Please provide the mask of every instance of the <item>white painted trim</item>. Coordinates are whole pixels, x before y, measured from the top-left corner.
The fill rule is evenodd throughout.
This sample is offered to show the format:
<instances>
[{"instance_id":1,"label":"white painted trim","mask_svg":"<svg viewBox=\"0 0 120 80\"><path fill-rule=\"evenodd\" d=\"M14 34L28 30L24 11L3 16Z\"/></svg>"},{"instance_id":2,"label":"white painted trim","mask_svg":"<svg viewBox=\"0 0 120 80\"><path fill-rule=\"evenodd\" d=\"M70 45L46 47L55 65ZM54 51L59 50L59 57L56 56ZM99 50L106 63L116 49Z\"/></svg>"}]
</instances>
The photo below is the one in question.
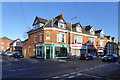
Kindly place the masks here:
<instances>
[{"instance_id":1,"label":"white painted trim","mask_svg":"<svg viewBox=\"0 0 120 80\"><path fill-rule=\"evenodd\" d=\"M56 30L64 32L68 32L68 30L64 30L53 27L54 28L50 27L46 27L48 28L44 28L43 30Z\"/></svg>"},{"instance_id":2,"label":"white painted trim","mask_svg":"<svg viewBox=\"0 0 120 80\"><path fill-rule=\"evenodd\" d=\"M95 36L87 34L74 32L69 32L72 33L77 34L83 36L88 36L97 38L97 36Z\"/></svg>"}]
</instances>

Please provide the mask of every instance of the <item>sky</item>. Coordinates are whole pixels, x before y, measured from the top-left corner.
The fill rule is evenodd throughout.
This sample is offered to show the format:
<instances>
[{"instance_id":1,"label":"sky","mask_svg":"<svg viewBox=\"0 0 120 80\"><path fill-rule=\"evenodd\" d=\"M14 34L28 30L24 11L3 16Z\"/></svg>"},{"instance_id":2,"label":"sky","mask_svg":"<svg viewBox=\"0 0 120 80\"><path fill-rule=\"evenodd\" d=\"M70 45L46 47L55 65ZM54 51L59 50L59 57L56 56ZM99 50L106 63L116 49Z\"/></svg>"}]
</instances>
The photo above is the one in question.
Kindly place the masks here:
<instances>
[{"instance_id":1,"label":"sky","mask_svg":"<svg viewBox=\"0 0 120 80\"><path fill-rule=\"evenodd\" d=\"M79 17L75 19L71 22L75 23L80 22L82 26L92 25L95 29L96 30L103 29L105 35L115 37L118 42L118 2L3 2L2 5L2 36L0 36L1 37L5 36L13 40L20 38L21 40L25 40L27 37L26 32L33 28L32 25L34 20L36 16L38 16L42 18L48 19L48 20L53 18L63 13L65 17L65 21L68 22L70 22L71 18L78 16Z\"/></svg>"}]
</instances>

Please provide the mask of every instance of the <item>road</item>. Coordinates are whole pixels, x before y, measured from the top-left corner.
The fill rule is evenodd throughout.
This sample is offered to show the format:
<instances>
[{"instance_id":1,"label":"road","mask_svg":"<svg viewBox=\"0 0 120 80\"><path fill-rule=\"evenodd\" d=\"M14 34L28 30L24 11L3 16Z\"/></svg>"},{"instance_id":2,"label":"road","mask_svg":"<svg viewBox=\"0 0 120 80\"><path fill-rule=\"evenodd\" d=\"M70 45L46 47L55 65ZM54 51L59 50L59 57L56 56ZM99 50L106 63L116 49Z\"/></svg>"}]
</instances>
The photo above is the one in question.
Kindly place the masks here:
<instances>
[{"instance_id":1,"label":"road","mask_svg":"<svg viewBox=\"0 0 120 80\"><path fill-rule=\"evenodd\" d=\"M3 56L2 62L3 66L2 67L2 78L3 80L7 78L8 79L12 79L12 80L17 78L18 79L40 79L38 78L46 80L49 79L62 79L60 80L69 79L87 79L96 80L96 79L100 80L104 79L105 80L120 80L120 76L119 72L120 64L119 66L118 62L102 62L101 58L97 58L93 60L60 60L54 59L56 60L51 60L35 59L31 59L27 58L23 59L17 59L5 56L4 58Z\"/></svg>"}]
</instances>

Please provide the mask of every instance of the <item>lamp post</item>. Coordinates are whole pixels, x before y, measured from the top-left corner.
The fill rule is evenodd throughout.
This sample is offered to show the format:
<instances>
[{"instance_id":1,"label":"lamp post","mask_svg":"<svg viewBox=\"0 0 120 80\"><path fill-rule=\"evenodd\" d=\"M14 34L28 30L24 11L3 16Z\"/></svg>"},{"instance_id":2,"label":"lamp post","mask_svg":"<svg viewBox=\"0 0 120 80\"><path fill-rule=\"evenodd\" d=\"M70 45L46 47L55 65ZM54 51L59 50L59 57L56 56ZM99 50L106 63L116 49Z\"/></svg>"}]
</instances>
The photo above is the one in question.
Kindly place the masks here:
<instances>
[{"instance_id":1,"label":"lamp post","mask_svg":"<svg viewBox=\"0 0 120 80\"><path fill-rule=\"evenodd\" d=\"M71 33L70 31L71 35L71 39L70 48L70 59L71 57L71 52L72 54L71 48L72 50L72 44L71 46L72 42L72 20L76 18L78 18L78 16L77 16L71 19Z\"/></svg>"}]
</instances>

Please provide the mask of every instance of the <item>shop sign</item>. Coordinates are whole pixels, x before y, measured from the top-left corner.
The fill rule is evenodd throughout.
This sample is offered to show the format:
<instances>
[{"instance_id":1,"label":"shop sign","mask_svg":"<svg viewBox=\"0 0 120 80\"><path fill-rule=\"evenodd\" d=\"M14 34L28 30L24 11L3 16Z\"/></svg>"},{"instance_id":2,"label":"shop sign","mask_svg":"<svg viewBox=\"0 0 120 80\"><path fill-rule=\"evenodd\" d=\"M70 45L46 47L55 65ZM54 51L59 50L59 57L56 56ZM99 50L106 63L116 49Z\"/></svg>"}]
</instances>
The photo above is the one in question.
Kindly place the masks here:
<instances>
[{"instance_id":1,"label":"shop sign","mask_svg":"<svg viewBox=\"0 0 120 80\"><path fill-rule=\"evenodd\" d=\"M81 49L82 47L82 45L71 45L71 48L76 49Z\"/></svg>"},{"instance_id":2,"label":"shop sign","mask_svg":"<svg viewBox=\"0 0 120 80\"><path fill-rule=\"evenodd\" d=\"M67 47L67 45L59 44L54 44L54 46L63 47Z\"/></svg>"},{"instance_id":3,"label":"shop sign","mask_svg":"<svg viewBox=\"0 0 120 80\"><path fill-rule=\"evenodd\" d=\"M36 47L43 46L43 44L36 44Z\"/></svg>"}]
</instances>

